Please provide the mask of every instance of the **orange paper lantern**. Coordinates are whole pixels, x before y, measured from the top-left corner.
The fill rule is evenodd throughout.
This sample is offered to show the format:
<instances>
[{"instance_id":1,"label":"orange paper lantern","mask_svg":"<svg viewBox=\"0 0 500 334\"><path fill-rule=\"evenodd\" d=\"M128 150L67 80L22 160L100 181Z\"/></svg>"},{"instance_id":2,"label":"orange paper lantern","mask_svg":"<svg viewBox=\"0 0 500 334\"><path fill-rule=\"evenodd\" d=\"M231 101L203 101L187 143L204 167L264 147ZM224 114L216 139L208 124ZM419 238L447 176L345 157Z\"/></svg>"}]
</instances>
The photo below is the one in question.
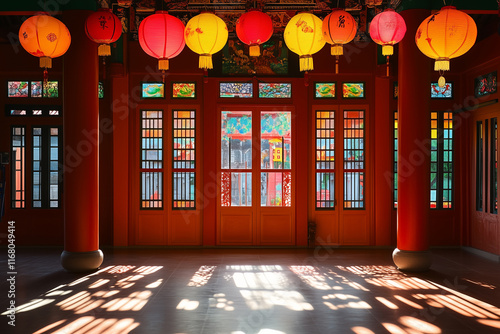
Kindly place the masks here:
<instances>
[{"instance_id":1,"label":"orange paper lantern","mask_svg":"<svg viewBox=\"0 0 500 334\"><path fill-rule=\"evenodd\" d=\"M52 68L52 59L63 55L68 49L71 43L71 38L70 33L66 26L59 20L46 14L40 14L31 17L24 21L19 30L19 39L22 46L28 53L40 58L40 67L45 68Z\"/></svg>"},{"instance_id":2,"label":"orange paper lantern","mask_svg":"<svg viewBox=\"0 0 500 334\"><path fill-rule=\"evenodd\" d=\"M435 60L435 71L446 71L450 69L449 59L464 55L474 44L477 36L477 28L475 22L470 16L463 12L458 10L453 6L445 6L439 11L425 19L420 25L416 32L415 41L417 46L423 54ZM440 78L441 83L446 80Z\"/></svg>"},{"instance_id":3,"label":"orange paper lantern","mask_svg":"<svg viewBox=\"0 0 500 334\"><path fill-rule=\"evenodd\" d=\"M352 41L356 35L357 29L357 24L352 15L345 11L340 9L334 9L331 13L327 15L323 21L322 26L323 38L327 43L332 44L331 51L332 55L336 56L336 73L338 73L338 57L343 54L343 45Z\"/></svg>"},{"instance_id":4,"label":"orange paper lantern","mask_svg":"<svg viewBox=\"0 0 500 334\"><path fill-rule=\"evenodd\" d=\"M109 8L102 8L92 14L86 19L85 28L86 33L89 38L96 43L100 44L98 48L98 56L111 56L111 49L109 44L116 42L120 37L122 32L122 28L120 20Z\"/></svg>"}]
</instances>

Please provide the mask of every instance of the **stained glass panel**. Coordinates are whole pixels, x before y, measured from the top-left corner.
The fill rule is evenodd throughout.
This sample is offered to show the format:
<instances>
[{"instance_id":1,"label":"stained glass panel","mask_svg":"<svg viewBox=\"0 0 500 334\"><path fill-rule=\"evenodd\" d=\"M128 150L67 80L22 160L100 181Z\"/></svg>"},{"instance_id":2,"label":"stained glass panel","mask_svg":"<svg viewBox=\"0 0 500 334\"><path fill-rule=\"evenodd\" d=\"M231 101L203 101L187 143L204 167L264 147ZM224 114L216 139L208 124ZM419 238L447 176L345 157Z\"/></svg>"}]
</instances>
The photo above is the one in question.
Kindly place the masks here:
<instances>
[{"instance_id":1,"label":"stained glass panel","mask_svg":"<svg viewBox=\"0 0 500 334\"><path fill-rule=\"evenodd\" d=\"M164 96L164 83L142 83L142 98L163 98Z\"/></svg>"},{"instance_id":2,"label":"stained glass panel","mask_svg":"<svg viewBox=\"0 0 500 334\"><path fill-rule=\"evenodd\" d=\"M452 91L453 91L452 87L452 83L447 82L443 87L439 87L438 83L431 83L431 98L452 98Z\"/></svg>"},{"instance_id":3,"label":"stained glass panel","mask_svg":"<svg viewBox=\"0 0 500 334\"><path fill-rule=\"evenodd\" d=\"M343 97L346 98L364 98L364 83L343 83L342 88L343 86Z\"/></svg>"},{"instance_id":4,"label":"stained glass panel","mask_svg":"<svg viewBox=\"0 0 500 334\"><path fill-rule=\"evenodd\" d=\"M31 97L37 98L41 98L42 96L42 81L31 81Z\"/></svg>"},{"instance_id":5,"label":"stained glass panel","mask_svg":"<svg viewBox=\"0 0 500 334\"><path fill-rule=\"evenodd\" d=\"M58 82L59 81L48 81L47 83L43 85L43 97L48 98L57 98L59 97Z\"/></svg>"},{"instance_id":6,"label":"stained glass panel","mask_svg":"<svg viewBox=\"0 0 500 334\"><path fill-rule=\"evenodd\" d=\"M261 112L261 169L291 169L291 112Z\"/></svg>"},{"instance_id":7,"label":"stained glass panel","mask_svg":"<svg viewBox=\"0 0 500 334\"><path fill-rule=\"evenodd\" d=\"M231 83L225 82L227 83L221 82L220 85L220 97L225 98L231 98L235 97L246 98L253 98L253 83L239 83L235 82Z\"/></svg>"},{"instance_id":8,"label":"stained glass panel","mask_svg":"<svg viewBox=\"0 0 500 334\"><path fill-rule=\"evenodd\" d=\"M252 119L251 112L240 112L222 111L221 123L221 169L251 169L252 163Z\"/></svg>"},{"instance_id":9,"label":"stained glass panel","mask_svg":"<svg viewBox=\"0 0 500 334\"><path fill-rule=\"evenodd\" d=\"M334 98L336 97L335 90L336 83L332 82L334 83L315 83L315 97L318 98Z\"/></svg>"},{"instance_id":10,"label":"stained glass panel","mask_svg":"<svg viewBox=\"0 0 500 334\"><path fill-rule=\"evenodd\" d=\"M172 86L172 97L175 98L195 98L196 87L196 83L173 83Z\"/></svg>"},{"instance_id":11,"label":"stained glass panel","mask_svg":"<svg viewBox=\"0 0 500 334\"><path fill-rule=\"evenodd\" d=\"M291 83L259 83L259 98L291 98Z\"/></svg>"},{"instance_id":12,"label":"stained glass panel","mask_svg":"<svg viewBox=\"0 0 500 334\"><path fill-rule=\"evenodd\" d=\"M497 71L495 71L485 75L475 78L475 97L479 97L495 93L497 92Z\"/></svg>"},{"instance_id":13,"label":"stained glass panel","mask_svg":"<svg viewBox=\"0 0 500 334\"><path fill-rule=\"evenodd\" d=\"M27 81L8 81L8 97L28 97L29 87L29 82Z\"/></svg>"}]
</instances>

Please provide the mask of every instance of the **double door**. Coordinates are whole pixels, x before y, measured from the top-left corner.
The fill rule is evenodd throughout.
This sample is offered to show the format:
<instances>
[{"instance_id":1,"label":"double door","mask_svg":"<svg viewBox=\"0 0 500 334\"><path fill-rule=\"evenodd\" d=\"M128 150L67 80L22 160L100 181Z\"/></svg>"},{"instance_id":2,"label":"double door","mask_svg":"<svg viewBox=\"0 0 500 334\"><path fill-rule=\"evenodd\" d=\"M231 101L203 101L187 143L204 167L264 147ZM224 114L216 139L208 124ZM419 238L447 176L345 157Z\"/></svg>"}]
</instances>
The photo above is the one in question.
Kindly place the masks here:
<instances>
[{"instance_id":1,"label":"double door","mask_svg":"<svg viewBox=\"0 0 500 334\"><path fill-rule=\"evenodd\" d=\"M369 114L367 105L326 105L313 107L311 115L312 131L312 141L310 157L310 167L311 173L309 185L309 214L310 220L316 222L316 230L315 243L321 245L370 245L373 199L372 194L373 177L371 171L372 161L369 143Z\"/></svg>"},{"instance_id":2,"label":"double door","mask_svg":"<svg viewBox=\"0 0 500 334\"><path fill-rule=\"evenodd\" d=\"M218 179L219 185L217 221L217 245L295 245L295 174L294 170L296 155L294 112L292 107L253 106L244 108L220 107L218 111L218 126L217 130L218 140Z\"/></svg>"}]
</instances>

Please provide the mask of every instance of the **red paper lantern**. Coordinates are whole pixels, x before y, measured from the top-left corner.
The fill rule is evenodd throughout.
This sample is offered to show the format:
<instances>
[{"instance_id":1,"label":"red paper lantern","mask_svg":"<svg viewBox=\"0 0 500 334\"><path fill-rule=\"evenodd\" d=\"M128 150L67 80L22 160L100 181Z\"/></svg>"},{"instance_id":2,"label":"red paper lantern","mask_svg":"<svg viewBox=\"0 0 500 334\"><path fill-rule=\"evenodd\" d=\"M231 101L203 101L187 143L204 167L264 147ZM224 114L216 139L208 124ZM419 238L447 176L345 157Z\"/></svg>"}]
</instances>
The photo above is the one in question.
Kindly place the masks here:
<instances>
[{"instance_id":1,"label":"red paper lantern","mask_svg":"<svg viewBox=\"0 0 500 334\"><path fill-rule=\"evenodd\" d=\"M85 26L85 30L88 37L93 41L99 44L98 51L99 56L111 56L111 49L109 44L116 42L120 38L122 31L122 26L119 18L108 8L102 8L92 14L86 19Z\"/></svg>"},{"instance_id":2,"label":"red paper lantern","mask_svg":"<svg viewBox=\"0 0 500 334\"><path fill-rule=\"evenodd\" d=\"M236 33L239 39L245 44L250 45L249 52L249 56L260 56L260 49L259 45L269 40L273 33L273 26L271 18L266 14L258 10L252 10L241 15L236 24Z\"/></svg>"},{"instance_id":3,"label":"red paper lantern","mask_svg":"<svg viewBox=\"0 0 500 334\"><path fill-rule=\"evenodd\" d=\"M158 65L159 70L169 70L169 59L173 58L182 52L185 46L184 33L184 24L176 17L169 15L167 11L159 11L147 17L142 21L139 27L139 41L142 49L149 55L159 60Z\"/></svg>"}]
</instances>

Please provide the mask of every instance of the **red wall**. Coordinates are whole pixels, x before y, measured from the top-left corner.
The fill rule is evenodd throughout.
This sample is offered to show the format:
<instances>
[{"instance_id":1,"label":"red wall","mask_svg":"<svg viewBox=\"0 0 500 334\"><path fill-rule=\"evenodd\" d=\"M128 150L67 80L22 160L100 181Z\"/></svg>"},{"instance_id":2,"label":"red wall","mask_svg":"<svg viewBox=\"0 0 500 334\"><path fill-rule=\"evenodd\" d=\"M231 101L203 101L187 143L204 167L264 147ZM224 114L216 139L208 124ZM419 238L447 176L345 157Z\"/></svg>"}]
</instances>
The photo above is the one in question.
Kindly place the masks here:
<instances>
[{"instance_id":1,"label":"red wall","mask_svg":"<svg viewBox=\"0 0 500 334\"><path fill-rule=\"evenodd\" d=\"M369 168L373 177L366 189L368 198L372 199L368 245L386 246L395 244L396 218L392 200L392 187L383 175L392 173L393 139L393 113L397 107L397 101L393 97L393 83L396 79L397 54L391 58L391 78L385 77L385 65L376 65L376 46L372 43L348 46L340 61L339 74L334 74L334 61L328 45L314 57L315 70L309 74L309 87L303 78L264 78L270 80L293 82L293 103L297 111L297 121L301 130L296 136L300 151L312 152L311 114L313 105L366 104L369 109ZM162 81L161 75L156 72L156 60L146 55L137 42L125 42L124 64L107 64L105 83L105 99L100 101L100 117L113 119L113 132L104 134L100 149L100 244L123 246L133 244L136 204L134 200L133 181L137 153L133 142L136 138L134 115L140 102L137 86L142 81ZM171 81L197 81L197 99L191 103L199 106L202 116L202 172L203 182L202 245L211 247L216 241L216 180L217 164L216 157L217 105L222 103L240 105L262 103L255 98L244 101L221 101L218 97L218 83L222 78L209 77L204 83L202 71L197 68L198 56L187 48L170 62L170 69L165 78L168 88ZM454 245L465 244L479 247L484 238L490 238L487 244L499 244L500 236L486 233L477 241L472 242L469 231L476 225L469 224L470 190L474 189L470 159L473 155L468 119L455 133L457 141L455 179L455 210L430 210L430 245ZM10 210L10 186L7 186L5 220L16 220L17 245L63 245L63 210ZM455 84L455 99L445 101L431 101L431 110L449 110L469 96L471 83L474 77L498 68L498 59L489 55L498 54L498 36L494 35L489 41L482 42L467 55L451 62L453 72L446 77ZM16 53L9 45L2 45L0 51L8 61L0 64L0 101L6 104L6 80L21 79L26 80L42 78L37 59L20 50ZM311 168L306 158L297 160L297 205L295 209L296 225L296 246L307 245L307 222L314 217L309 206L310 201L301 199L305 196L309 198L314 195L310 190ZM313 99L314 81L363 81L366 85L366 100L349 101L338 98L333 102ZM21 122L28 125L28 121L6 116L0 110L0 151L10 151L10 126ZM62 80L62 58L54 60L51 77ZM422 117L429 117L428 111L422 110ZM492 252L500 253L500 249L488 248ZM101 81L105 71L101 68ZM237 80L249 81L247 77ZM432 76L437 81L437 73ZM276 105L280 101L270 101Z\"/></svg>"}]
</instances>

